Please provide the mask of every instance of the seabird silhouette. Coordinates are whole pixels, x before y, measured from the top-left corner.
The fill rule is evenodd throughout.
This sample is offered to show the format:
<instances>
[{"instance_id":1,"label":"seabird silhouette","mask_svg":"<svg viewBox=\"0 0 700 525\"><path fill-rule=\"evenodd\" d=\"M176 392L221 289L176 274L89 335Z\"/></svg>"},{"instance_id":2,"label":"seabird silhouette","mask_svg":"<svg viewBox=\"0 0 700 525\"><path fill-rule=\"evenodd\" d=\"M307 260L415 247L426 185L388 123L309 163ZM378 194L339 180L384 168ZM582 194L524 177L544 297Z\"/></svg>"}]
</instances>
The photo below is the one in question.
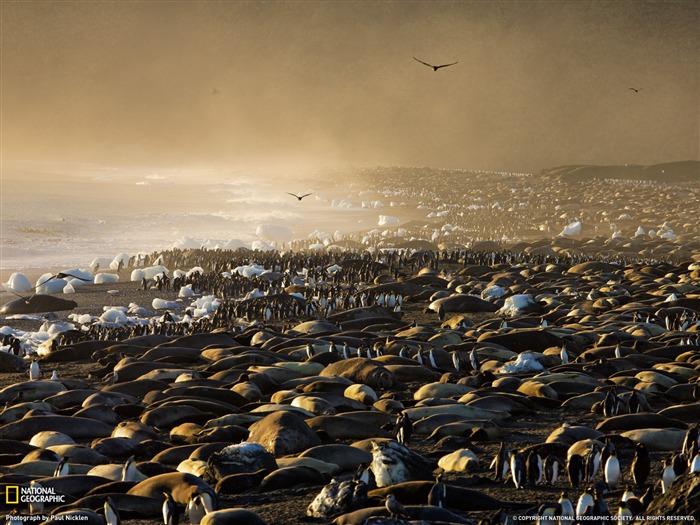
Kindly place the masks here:
<instances>
[{"instance_id":1,"label":"seabird silhouette","mask_svg":"<svg viewBox=\"0 0 700 525\"><path fill-rule=\"evenodd\" d=\"M93 279L89 279L83 278L73 274L65 272L60 272L56 274L51 276L45 280L33 287L35 291L40 287L47 283L53 279L63 279L67 277L71 277L82 281L89 282L93 282ZM30 304L30 302L37 294L36 292L28 297L24 295L19 294L9 289L7 289L8 292L24 300L26 304Z\"/></svg>"},{"instance_id":2,"label":"seabird silhouette","mask_svg":"<svg viewBox=\"0 0 700 525\"><path fill-rule=\"evenodd\" d=\"M438 65L433 65L425 62L413 56L414 60L415 60L433 69L433 71L438 71L438 69L451 66L456 64L459 62L458 61L453 63Z\"/></svg>"},{"instance_id":3,"label":"seabird silhouette","mask_svg":"<svg viewBox=\"0 0 700 525\"><path fill-rule=\"evenodd\" d=\"M637 93L643 88L639 88L629 87L628 90L631 90Z\"/></svg>"},{"instance_id":4,"label":"seabird silhouette","mask_svg":"<svg viewBox=\"0 0 700 525\"><path fill-rule=\"evenodd\" d=\"M300 201L305 197L310 195L313 193L311 192L303 194L300 196L293 193L287 192L290 196L291 195L295 197Z\"/></svg>"}]
</instances>

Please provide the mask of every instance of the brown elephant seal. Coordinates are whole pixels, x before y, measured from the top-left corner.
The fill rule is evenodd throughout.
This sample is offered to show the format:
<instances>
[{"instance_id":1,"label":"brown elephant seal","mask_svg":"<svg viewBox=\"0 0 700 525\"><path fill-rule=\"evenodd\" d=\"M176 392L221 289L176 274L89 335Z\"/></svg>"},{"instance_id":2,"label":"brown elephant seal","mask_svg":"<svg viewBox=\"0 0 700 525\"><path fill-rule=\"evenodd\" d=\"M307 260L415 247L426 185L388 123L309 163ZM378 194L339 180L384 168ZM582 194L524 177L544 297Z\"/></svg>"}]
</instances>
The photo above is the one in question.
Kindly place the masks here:
<instances>
[{"instance_id":1,"label":"brown elephant seal","mask_svg":"<svg viewBox=\"0 0 700 525\"><path fill-rule=\"evenodd\" d=\"M629 439L637 443L642 443L651 451L677 451L681 449L686 435L686 431L675 428L644 428L640 429L631 430L620 433L622 437Z\"/></svg>"},{"instance_id":2,"label":"brown elephant seal","mask_svg":"<svg viewBox=\"0 0 700 525\"><path fill-rule=\"evenodd\" d=\"M576 442L587 439L597 439L604 435L604 433L598 430L583 426L573 426L565 422L563 425L552 432L546 439L546 443L559 443L570 446Z\"/></svg>"},{"instance_id":3,"label":"brown elephant seal","mask_svg":"<svg viewBox=\"0 0 700 525\"><path fill-rule=\"evenodd\" d=\"M188 473L172 472L154 476L138 483L126 493L129 494L153 498L163 501L164 497L164 493L170 493L174 501L183 505L187 505L192 497L197 493L207 496L205 503L206 508L212 511L215 506L216 497L214 491L211 486L200 478Z\"/></svg>"},{"instance_id":4,"label":"brown elephant seal","mask_svg":"<svg viewBox=\"0 0 700 525\"><path fill-rule=\"evenodd\" d=\"M392 437L390 433L377 426L367 422L361 421L342 415L334 416L320 416L308 419L306 423L314 432L318 432L322 431L332 439L363 439L377 437L382 437L387 438Z\"/></svg>"},{"instance_id":5,"label":"brown elephant seal","mask_svg":"<svg viewBox=\"0 0 700 525\"><path fill-rule=\"evenodd\" d=\"M393 374L386 369L381 363L363 358L353 358L346 360L338 361L327 366L321 371L319 375L328 377L337 376L349 379L355 383L361 383L369 386L374 389L378 389L382 390L392 387L395 381Z\"/></svg>"},{"instance_id":6,"label":"brown elephant seal","mask_svg":"<svg viewBox=\"0 0 700 525\"><path fill-rule=\"evenodd\" d=\"M8 302L0 308L0 314L5 315L28 314L71 310L79 306L76 301L64 299L50 295L42 294L35 294L27 298L22 297Z\"/></svg>"},{"instance_id":7,"label":"brown elephant seal","mask_svg":"<svg viewBox=\"0 0 700 525\"><path fill-rule=\"evenodd\" d=\"M330 481L330 476L321 472L314 468L308 466L298 465L300 466L283 467L276 470L267 475L261 482L259 487L262 492L267 492L294 487L300 484L322 485Z\"/></svg>"},{"instance_id":8,"label":"brown elephant seal","mask_svg":"<svg viewBox=\"0 0 700 525\"><path fill-rule=\"evenodd\" d=\"M520 504L498 500L482 492L448 484L446 507L468 511L495 510L506 507L515 508L519 506L526 508L528 504ZM383 499L390 494L394 494L398 500L405 503L418 505L426 502L434 481L408 481L387 487L371 490L368 494L370 498Z\"/></svg>"},{"instance_id":9,"label":"brown elephant seal","mask_svg":"<svg viewBox=\"0 0 700 525\"><path fill-rule=\"evenodd\" d=\"M231 508L233 509L220 510L208 513L201 520L200 525L229 525L233 524L242 525L267 525L267 522L262 519L259 515L252 511L239 508Z\"/></svg>"},{"instance_id":10,"label":"brown elephant seal","mask_svg":"<svg viewBox=\"0 0 700 525\"><path fill-rule=\"evenodd\" d=\"M156 499L114 492L108 493L92 494L84 497L68 505L58 507L52 511L56 514L69 511L72 509L88 509L99 512L102 509L106 499L110 498L113 504L117 507L121 519L146 519L160 517L162 514L162 502Z\"/></svg>"},{"instance_id":11,"label":"brown elephant seal","mask_svg":"<svg viewBox=\"0 0 700 525\"><path fill-rule=\"evenodd\" d=\"M659 428L673 428L685 430L689 427L683 421L659 414L649 413L637 413L635 414L624 414L610 417L600 423L596 426L596 430L605 433L610 433L613 431L624 431L640 429Z\"/></svg>"},{"instance_id":12,"label":"brown elephant seal","mask_svg":"<svg viewBox=\"0 0 700 525\"><path fill-rule=\"evenodd\" d=\"M298 453L317 445L321 444L320 438L307 424L301 416L288 411L272 413L250 426L249 440L261 444L271 453L276 456L280 456Z\"/></svg>"},{"instance_id":13,"label":"brown elephant seal","mask_svg":"<svg viewBox=\"0 0 700 525\"><path fill-rule=\"evenodd\" d=\"M130 421L120 423L115 427L111 433L111 437L118 438L128 438L140 441L151 439L158 439L158 434L152 428L142 423Z\"/></svg>"},{"instance_id":14,"label":"brown elephant seal","mask_svg":"<svg viewBox=\"0 0 700 525\"><path fill-rule=\"evenodd\" d=\"M335 464L346 470L354 471L361 465L369 463L372 459L372 454L366 451L348 445L340 444L329 444L327 445L319 445L304 451L298 457L307 457L321 460L322 461Z\"/></svg>"},{"instance_id":15,"label":"brown elephant seal","mask_svg":"<svg viewBox=\"0 0 700 525\"><path fill-rule=\"evenodd\" d=\"M250 489L258 487L262 481L271 471L267 469L261 469L255 472L245 472L227 475L219 480L215 487L216 494L240 494Z\"/></svg>"},{"instance_id":16,"label":"brown elephant seal","mask_svg":"<svg viewBox=\"0 0 700 525\"><path fill-rule=\"evenodd\" d=\"M28 440L37 433L43 431L56 431L67 435L76 440L104 437L109 436L112 432L112 427L99 421L75 417L52 415L43 415L39 416L28 416L20 420L0 426L0 438L9 439Z\"/></svg>"},{"instance_id":17,"label":"brown elephant seal","mask_svg":"<svg viewBox=\"0 0 700 525\"><path fill-rule=\"evenodd\" d=\"M20 395L22 401L26 402L37 401L42 401L46 398L56 394L60 392L68 390L61 382L53 381L35 380L12 384L0 390L0 403L4 405L5 403L12 402Z\"/></svg>"}]
</instances>

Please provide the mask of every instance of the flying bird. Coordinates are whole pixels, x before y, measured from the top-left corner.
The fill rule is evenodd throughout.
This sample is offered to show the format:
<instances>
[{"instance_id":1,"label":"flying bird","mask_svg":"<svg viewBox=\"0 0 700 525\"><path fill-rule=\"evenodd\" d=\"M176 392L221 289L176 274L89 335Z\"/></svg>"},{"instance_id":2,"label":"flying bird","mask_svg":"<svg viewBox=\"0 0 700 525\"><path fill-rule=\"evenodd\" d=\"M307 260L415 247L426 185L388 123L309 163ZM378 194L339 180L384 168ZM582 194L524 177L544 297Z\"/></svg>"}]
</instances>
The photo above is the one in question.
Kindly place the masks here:
<instances>
[{"instance_id":1,"label":"flying bird","mask_svg":"<svg viewBox=\"0 0 700 525\"><path fill-rule=\"evenodd\" d=\"M639 88L629 87L628 90L631 90L637 93L643 88Z\"/></svg>"},{"instance_id":2,"label":"flying bird","mask_svg":"<svg viewBox=\"0 0 700 525\"><path fill-rule=\"evenodd\" d=\"M295 197L300 201L305 197L306 197L312 194L312 192L307 193L303 194L300 196L293 193L287 192L290 195Z\"/></svg>"},{"instance_id":3,"label":"flying bird","mask_svg":"<svg viewBox=\"0 0 700 525\"><path fill-rule=\"evenodd\" d=\"M440 65L434 65L430 64L416 58L416 57L412 57L415 58L413 59L433 69L433 71L438 71L438 69L451 66L456 64L459 62L458 61L453 63Z\"/></svg>"}]
</instances>

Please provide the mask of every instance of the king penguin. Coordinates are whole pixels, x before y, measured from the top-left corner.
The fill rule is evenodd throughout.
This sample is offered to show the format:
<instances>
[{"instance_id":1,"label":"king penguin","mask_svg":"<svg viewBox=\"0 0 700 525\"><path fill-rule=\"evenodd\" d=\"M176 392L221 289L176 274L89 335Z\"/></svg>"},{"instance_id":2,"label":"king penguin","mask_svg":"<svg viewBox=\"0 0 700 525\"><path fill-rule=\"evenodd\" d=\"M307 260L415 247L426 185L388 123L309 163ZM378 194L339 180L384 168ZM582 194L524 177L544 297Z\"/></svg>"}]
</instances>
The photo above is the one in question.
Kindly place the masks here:
<instances>
[{"instance_id":1,"label":"king penguin","mask_svg":"<svg viewBox=\"0 0 700 525\"><path fill-rule=\"evenodd\" d=\"M605 478L605 482L610 490L615 490L619 486L620 478L620 466L616 450L612 450L605 464L605 470L604 474Z\"/></svg>"}]
</instances>

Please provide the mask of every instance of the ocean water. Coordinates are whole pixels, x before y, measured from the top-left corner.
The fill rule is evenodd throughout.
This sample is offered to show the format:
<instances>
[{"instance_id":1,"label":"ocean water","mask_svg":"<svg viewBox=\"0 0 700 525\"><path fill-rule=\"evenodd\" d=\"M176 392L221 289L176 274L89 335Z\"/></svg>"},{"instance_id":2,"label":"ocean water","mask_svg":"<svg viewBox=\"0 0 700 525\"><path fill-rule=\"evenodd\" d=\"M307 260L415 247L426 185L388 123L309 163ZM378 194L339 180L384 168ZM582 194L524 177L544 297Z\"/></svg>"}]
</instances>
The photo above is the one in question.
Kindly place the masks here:
<instances>
[{"instance_id":1,"label":"ocean water","mask_svg":"<svg viewBox=\"0 0 700 525\"><path fill-rule=\"evenodd\" d=\"M0 269L7 271L55 267L87 267L96 257L109 258L123 252L131 255L178 247L206 246L211 248L224 246L231 241L249 246L260 239L256 232L260 225L289 230L293 239L306 239L318 234L335 236L377 227L379 214L388 212L362 206L362 202L375 197L374 192L347 178L337 178L332 171L280 172L235 169L127 167L39 162L17 162L3 166L0 182ZM314 192L301 202L286 193Z\"/></svg>"}]
</instances>

